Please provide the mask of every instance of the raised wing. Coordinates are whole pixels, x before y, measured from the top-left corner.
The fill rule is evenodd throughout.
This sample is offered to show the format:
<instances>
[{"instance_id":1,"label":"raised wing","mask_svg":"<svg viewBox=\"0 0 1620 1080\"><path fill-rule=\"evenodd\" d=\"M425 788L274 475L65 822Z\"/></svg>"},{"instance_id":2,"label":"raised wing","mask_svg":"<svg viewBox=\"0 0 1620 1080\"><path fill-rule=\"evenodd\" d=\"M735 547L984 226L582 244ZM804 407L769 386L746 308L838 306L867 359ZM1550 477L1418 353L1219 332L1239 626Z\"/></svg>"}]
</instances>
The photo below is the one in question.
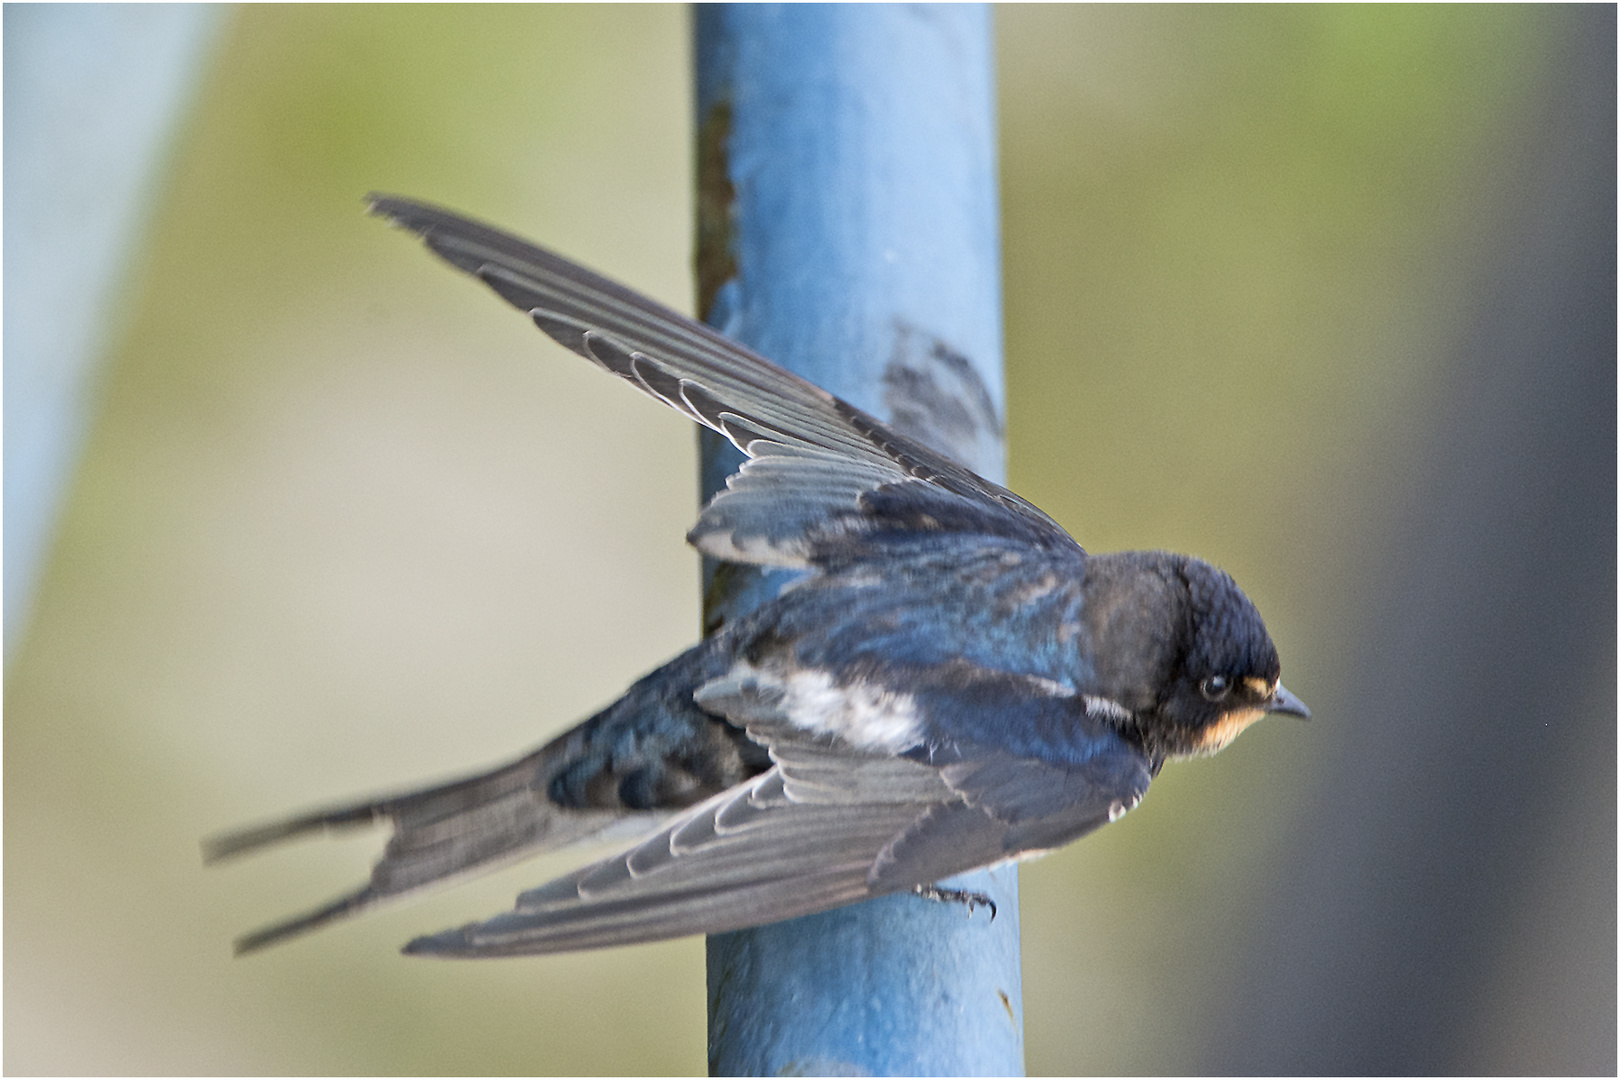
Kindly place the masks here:
<instances>
[{"instance_id":1,"label":"raised wing","mask_svg":"<svg viewBox=\"0 0 1620 1080\"><path fill-rule=\"evenodd\" d=\"M429 248L452 265L480 279L560 343L727 439L751 459L706 508L688 539L707 554L734 561L804 567L829 545L875 531L951 530L1007 536L1039 544L1074 544L1061 527L1028 502L709 328L540 247L443 209L395 197L372 196L371 211L422 236Z\"/></svg>"}]
</instances>

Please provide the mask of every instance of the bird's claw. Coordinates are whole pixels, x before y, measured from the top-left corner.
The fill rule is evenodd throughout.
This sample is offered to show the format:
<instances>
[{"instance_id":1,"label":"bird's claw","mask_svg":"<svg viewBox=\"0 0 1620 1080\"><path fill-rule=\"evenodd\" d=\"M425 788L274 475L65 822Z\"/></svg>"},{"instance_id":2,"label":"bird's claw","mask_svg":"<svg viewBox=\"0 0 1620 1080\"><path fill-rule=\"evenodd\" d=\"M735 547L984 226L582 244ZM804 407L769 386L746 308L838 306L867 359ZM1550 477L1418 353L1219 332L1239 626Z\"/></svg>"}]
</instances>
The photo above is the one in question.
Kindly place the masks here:
<instances>
[{"instance_id":1,"label":"bird's claw","mask_svg":"<svg viewBox=\"0 0 1620 1080\"><path fill-rule=\"evenodd\" d=\"M919 884L912 889L916 895L924 899L937 902L951 902L965 904L969 918L979 906L988 908L992 923L997 915L997 905L987 894L966 890L946 889L930 884Z\"/></svg>"}]
</instances>

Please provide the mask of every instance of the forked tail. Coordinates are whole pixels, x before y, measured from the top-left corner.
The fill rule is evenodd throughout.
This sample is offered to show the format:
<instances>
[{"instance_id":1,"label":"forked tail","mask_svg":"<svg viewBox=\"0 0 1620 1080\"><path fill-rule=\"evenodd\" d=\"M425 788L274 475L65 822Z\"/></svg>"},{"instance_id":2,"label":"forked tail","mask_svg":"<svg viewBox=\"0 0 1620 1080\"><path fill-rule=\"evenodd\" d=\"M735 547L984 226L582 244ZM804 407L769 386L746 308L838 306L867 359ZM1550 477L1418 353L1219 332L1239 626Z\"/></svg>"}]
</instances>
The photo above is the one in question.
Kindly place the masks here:
<instances>
[{"instance_id":1,"label":"forked tail","mask_svg":"<svg viewBox=\"0 0 1620 1080\"><path fill-rule=\"evenodd\" d=\"M420 790L314 811L277 822L223 834L203 842L204 862L213 863L308 833L333 831L386 822L395 830L365 886L316 909L247 934L235 942L238 955L255 950L382 902L435 884L497 867L522 857L584 841L621 822L653 828L667 813L688 807L769 767L767 755L736 729L697 707L691 693L724 661L710 639L638 681L621 698L590 719L520 759L481 774Z\"/></svg>"}]
</instances>

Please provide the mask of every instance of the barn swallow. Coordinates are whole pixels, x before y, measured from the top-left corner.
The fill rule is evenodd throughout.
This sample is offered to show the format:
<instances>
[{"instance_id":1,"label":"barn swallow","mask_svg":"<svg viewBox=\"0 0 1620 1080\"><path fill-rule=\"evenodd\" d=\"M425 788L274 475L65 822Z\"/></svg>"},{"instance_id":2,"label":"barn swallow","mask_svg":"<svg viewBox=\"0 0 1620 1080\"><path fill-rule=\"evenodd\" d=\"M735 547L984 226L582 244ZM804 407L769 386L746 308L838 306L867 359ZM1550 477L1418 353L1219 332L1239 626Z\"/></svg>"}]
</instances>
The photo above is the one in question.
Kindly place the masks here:
<instances>
[{"instance_id":1,"label":"barn swallow","mask_svg":"<svg viewBox=\"0 0 1620 1080\"><path fill-rule=\"evenodd\" d=\"M435 255L486 284L557 342L729 440L747 458L687 533L690 544L715 559L798 572L786 589L633 684L616 702L518 761L456 782L324 810L205 842L208 862L304 833L388 821L394 831L366 886L316 910L241 937L237 952L251 951L394 897L633 823L646 831L635 846L520 895L512 912L408 943L406 952L458 956L534 955L758 926L905 889L927 892L938 879L1055 849L1134 809L1166 760L1215 753L1265 713L1310 714L1279 681L1280 658L1256 608L1226 573L1194 557L1150 550L1092 555L1031 503L714 331L542 248L451 212L400 198L373 196L370 211L420 236Z\"/></svg>"}]
</instances>

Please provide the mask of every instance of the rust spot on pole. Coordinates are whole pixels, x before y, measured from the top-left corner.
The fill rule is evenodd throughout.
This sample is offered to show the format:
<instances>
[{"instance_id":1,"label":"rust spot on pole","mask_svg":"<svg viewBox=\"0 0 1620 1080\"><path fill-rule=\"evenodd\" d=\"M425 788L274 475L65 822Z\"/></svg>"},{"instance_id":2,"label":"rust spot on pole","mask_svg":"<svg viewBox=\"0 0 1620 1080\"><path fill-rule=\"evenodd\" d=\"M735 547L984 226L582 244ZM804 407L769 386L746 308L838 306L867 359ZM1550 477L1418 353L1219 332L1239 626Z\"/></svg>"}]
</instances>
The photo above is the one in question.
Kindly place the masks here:
<instances>
[{"instance_id":1,"label":"rust spot on pole","mask_svg":"<svg viewBox=\"0 0 1620 1080\"><path fill-rule=\"evenodd\" d=\"M708 320L716 296L724 283L737 275L734 241L733 205L735 194L729 171L729 146L732 128L732 109L729 100L722 98L712 105L699 126L697 154L696 249L694 258L698 292L697 312L701 319Z\"/></svg>"}]
</instances>

